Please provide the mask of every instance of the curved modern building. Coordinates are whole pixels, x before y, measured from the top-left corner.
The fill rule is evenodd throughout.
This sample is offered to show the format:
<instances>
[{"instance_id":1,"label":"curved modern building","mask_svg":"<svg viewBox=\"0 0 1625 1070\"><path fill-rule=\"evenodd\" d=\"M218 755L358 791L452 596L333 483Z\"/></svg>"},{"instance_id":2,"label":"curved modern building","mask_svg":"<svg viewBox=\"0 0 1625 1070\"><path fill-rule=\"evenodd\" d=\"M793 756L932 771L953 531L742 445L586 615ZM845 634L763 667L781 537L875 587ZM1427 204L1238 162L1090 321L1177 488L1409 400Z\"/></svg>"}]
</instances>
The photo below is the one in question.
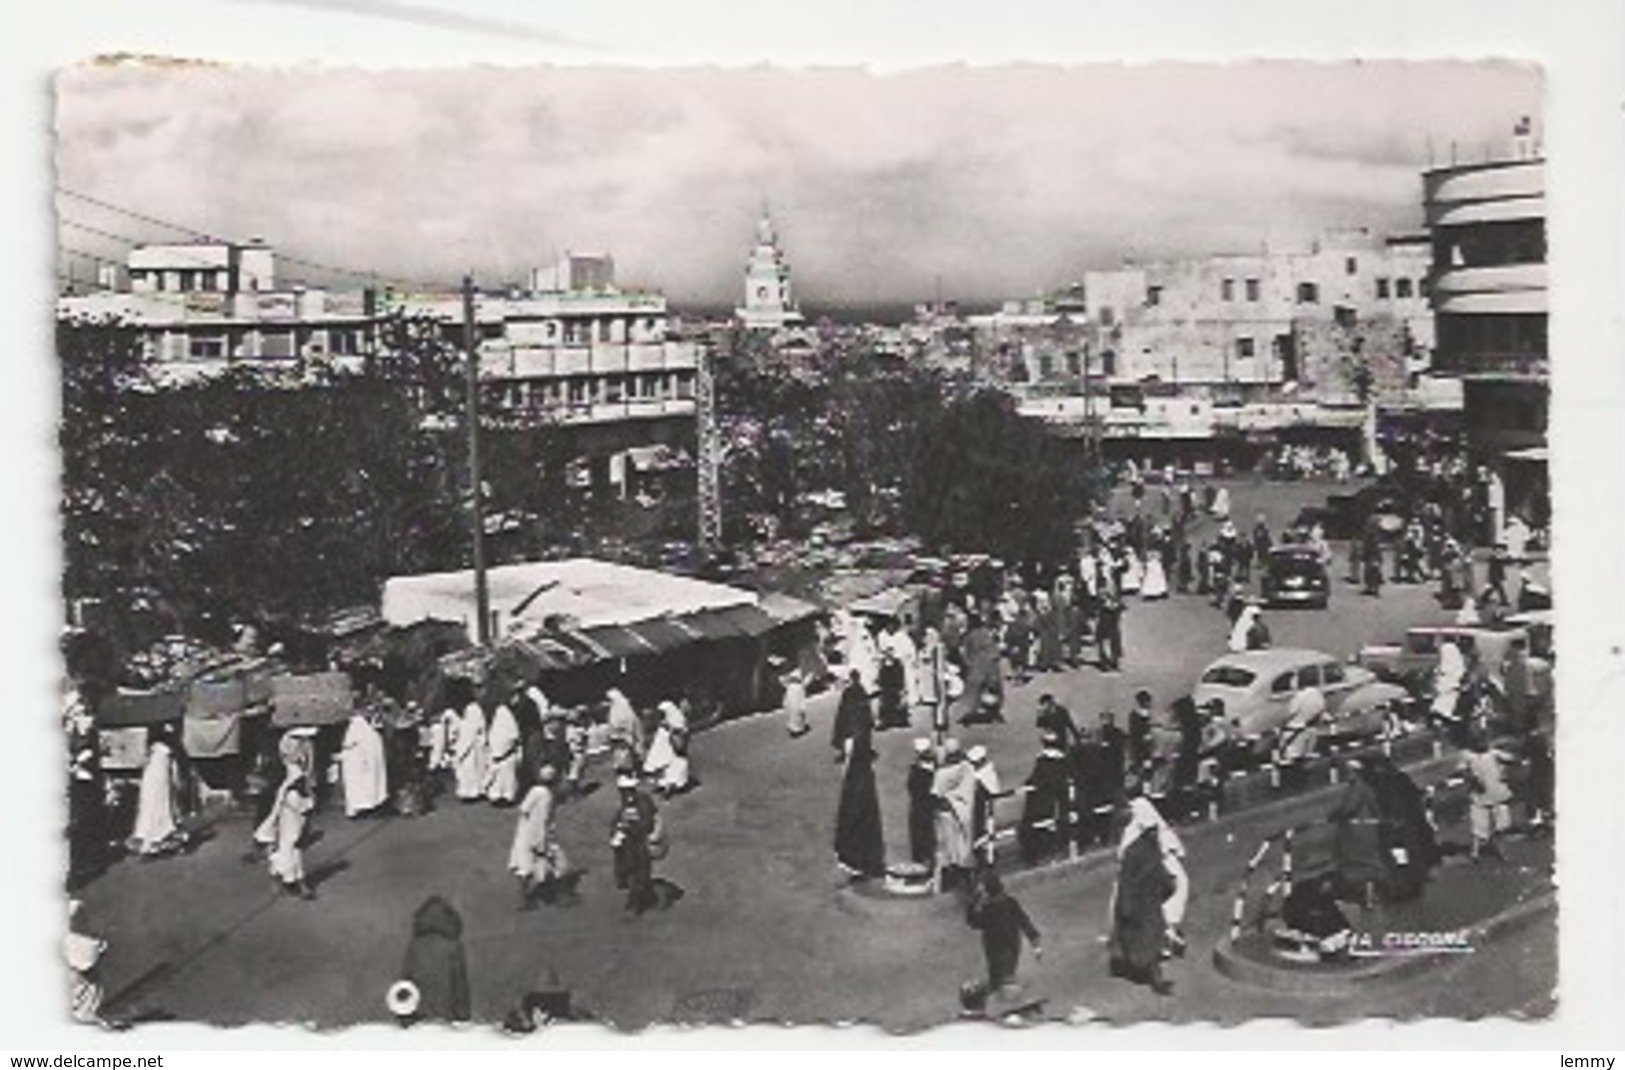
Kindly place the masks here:
<instances>
[{"instance_id":1,"label":"curved modern building","mask_svg":"<svg viewBox=\"0 0 1625 1070\"><path fill-rule=\"evenodd\" d=\"M1545 218L1544 159L1529 152L1524 158L1441 167L1424 172L1424 208L1434 247L1430 291L1436 322L1435 373L1460 377L1469 443L1474 459L1498 475L1504 487L1504 509L1519 510L1540 527L1548 521L1546 456L1549 390L1548 313Z\"/></svg>"}]
</instances>

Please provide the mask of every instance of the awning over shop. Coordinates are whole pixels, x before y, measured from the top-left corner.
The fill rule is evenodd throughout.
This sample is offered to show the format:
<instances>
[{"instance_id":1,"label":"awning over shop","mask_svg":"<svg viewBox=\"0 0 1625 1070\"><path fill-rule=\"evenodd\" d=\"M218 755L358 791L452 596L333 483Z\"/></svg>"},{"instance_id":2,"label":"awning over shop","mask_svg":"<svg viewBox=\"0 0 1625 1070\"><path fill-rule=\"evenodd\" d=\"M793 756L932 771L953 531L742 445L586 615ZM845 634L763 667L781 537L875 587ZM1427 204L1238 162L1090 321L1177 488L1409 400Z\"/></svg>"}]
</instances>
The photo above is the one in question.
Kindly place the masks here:
<instances>
[{"instance_id":1,"label":"awning over shop","mask_svg":"<svg viewBox=\"0 0 1625 1070\"><path fill-rule=\"evenodd\" d=\"M819 607L809 602L776 592L772 592L761 595L760 609L780 624L788 624L810 619L821 615L822 611Z\"/></svg>"},{"instance_id":2,"label":"awning over shop","mask_svg":"<svg viewBox=\"0 0 1625 1070\"><path fill-rule=\"evenodd\" d=\"M280 675L272 679L273 705L273 724L278 728L335 724L347 721L354 706L353 696L348 676L340 671L305 675Z\"/></svg>"},{"instance_id":3,"label":"awning over shop","mask_svg":"<svg viewBox=\"0 0 1625 1070\"><path fill-rule=\"evenodd\" d=\"M635 634L657 652L663 653L689 645L701 638L699 633L674 620L660 619L652 619L627 626L629 631Z\"/></svg>"},{"instance_id":4,"label":"awning over shop","mask_svg":"<svg viewBox=\"0 0 1625 1070\"><path fill-rule=\"evenodd\" d=\"M186 710L188 691L186 687L178 685L149 691L120 689L100 704L95 716L98 727L141 727L165 724L182 718Z\"/></svg>"},{"instance_id":5,"label":"awning over shop","mask_svg":"<svg viewBox=\"0 0 1625 1070\"><path fill-rule=\"evenodd\" d=\"M605 651L610 657L617 658L634 657L658 652L657 648L628 627L622 626L606 626L587 630L582 633L584 637Z\"/></svg>"},{"instance_id":6,"label":"awning over shop","mask_svg":"<svg viewBox=\"0 0 1625 1070\"><path fill-rule=\"evenodd\" d=\"M1549 463L1549 447L1529 447L1506 452L1505 456L1507 460L1542 464Z\"/></svg>"},{"instance_id":7,"label":"awning over shop","mask_svg":"<svg viewBox=\"0 0 1625 1070\"><path fill-rule=\"evenodd\" d=\"M890 588L858 600L849 607L851 612L871 616L887 618L895 618L902 614L905 608L915 600L915 593L903 588Z\"/></svg>"}]
</instances>

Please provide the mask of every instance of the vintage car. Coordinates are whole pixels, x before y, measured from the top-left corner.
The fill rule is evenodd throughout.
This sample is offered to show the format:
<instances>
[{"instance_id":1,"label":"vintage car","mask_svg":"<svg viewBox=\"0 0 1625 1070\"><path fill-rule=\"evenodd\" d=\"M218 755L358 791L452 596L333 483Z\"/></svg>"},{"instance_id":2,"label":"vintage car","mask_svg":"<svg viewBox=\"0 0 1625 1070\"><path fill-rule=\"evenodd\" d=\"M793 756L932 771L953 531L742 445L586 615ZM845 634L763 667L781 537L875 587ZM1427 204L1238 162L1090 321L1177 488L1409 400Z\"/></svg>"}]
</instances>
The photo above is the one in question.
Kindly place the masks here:
<instances>
[{"instance_id":1,"label":"vintage car","mask_svg":"<svg viewBox=\"0 0 1625 1070\"><path fill-rule=\"evenodd\" d=\"M1268 607L1293 606L1308 606L1325 609L1329 603L1331 584L1327 568L1319 553L1311 547L1300 545L1289 545L1271 549L1262 563L1261 596Z\"/></svg>"},{"instance_id":2,"label":"vintage car","mask_svg":"<svg viewBox=\"0 0 1625 1070\"><path fill-rule=\"evenodd\" d=\"M1551 701L1553 686L1549 623L1530 613L1519 624L1510 619L1500 624L1419 626L1411 628L1400 642L1366 646L1358 656L1358 663L1373 672L1380 679L1399 684L1418 697L1431 694L1433 677L1438 665L1440 644L1446 640L1454 640L1471 665L1476 661L1490 679L1500 682L1502 665L1515 640L1524 639L1529 656L1529 697L1542 706Z\"/></svg>"},{"instance_id":3,"label":"vintage car","mask_svg":"<svg viewBox=\"0 0 1625 1070\"><path fill-rule=\"evenodd\" d=\"M1223 703L1224 738L1228 741L1259 740L1259 750L1265 749L1267 736L1278 733L1289 721L1289 706L1294 695L1305 686L1319 687L1327 702L1328 723L1323 727L1322 738L1364 738L1380 734L1390 716L1400 713L1411 701L1404 688L1378 679L1369 669L1308 649L1274 648L1227 655L1210 664L1200 676L1192 697L1200 707L1216 699Z\"/></svg>"}]
</instances>

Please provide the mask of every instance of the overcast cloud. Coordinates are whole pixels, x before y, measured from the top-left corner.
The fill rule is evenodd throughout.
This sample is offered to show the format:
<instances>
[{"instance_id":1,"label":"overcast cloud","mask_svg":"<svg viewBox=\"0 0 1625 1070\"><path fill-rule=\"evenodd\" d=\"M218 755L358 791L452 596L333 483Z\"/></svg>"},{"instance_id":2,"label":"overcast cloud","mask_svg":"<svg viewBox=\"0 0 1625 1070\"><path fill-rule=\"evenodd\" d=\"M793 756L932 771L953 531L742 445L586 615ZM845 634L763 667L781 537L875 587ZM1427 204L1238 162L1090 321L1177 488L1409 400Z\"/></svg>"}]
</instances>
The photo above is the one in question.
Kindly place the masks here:
<instances>
[{"instance_id":1,"label":"overcast cloud","mask_svg":"<svg viewBox=\"0 0 1625 1070\"><path fill-rule=\"evenodd\" d=\"M1420 224L1420 174L1430 160L1503 151L1519 116L1541 116L1541 79L1533 68L1503 63L955 68L879 76L848 70L631 71L599 68L380 73L305 69L266 71L204 67L80 67L58 78L58 175L61 186L154 217L238 240L259 234L288 254L400 278L444 282L472 269L483 282L515 280L562 249L612 251L622 283L662 289L679 302L734 300L762 199L770 201L805 305L928 298L940 275L944 296L977 301L1032 294L1127 257L1252 250L1265 240L1300 244L1330 226L1412 231ZM133 239L174 238L174 233L79 201L60 200L63 218ZM65 226L64 246L117 258L128 244Z\"/></svg>"}]
</instances>

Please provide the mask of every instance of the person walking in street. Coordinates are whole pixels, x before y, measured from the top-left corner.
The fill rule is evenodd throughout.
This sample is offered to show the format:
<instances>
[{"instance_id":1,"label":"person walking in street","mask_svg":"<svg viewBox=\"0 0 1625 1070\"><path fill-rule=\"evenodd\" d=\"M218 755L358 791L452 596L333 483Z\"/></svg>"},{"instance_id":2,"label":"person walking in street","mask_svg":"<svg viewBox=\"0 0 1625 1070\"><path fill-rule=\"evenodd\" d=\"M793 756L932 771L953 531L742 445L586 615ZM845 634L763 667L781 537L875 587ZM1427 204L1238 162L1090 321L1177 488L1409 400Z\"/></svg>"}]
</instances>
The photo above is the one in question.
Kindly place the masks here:
<instances>
[{"instance_id":1,"label":"person walking in street","mask_svg":"<svg viewBox=\"0 0 1625 1070\"><path fill-rule=\"evenodd\" d=\"M1074 800L1075 770L1074 763L1062 748L1059 735L1048 729L1042 729L1040 749L1028 779L1023 812L1017 835L1017 842L1024 860L1030 865L1047 860L1066 848L1073 835L1072 804Z\"/></svg>"},{"instance_id":2,"label":"person walking in street","mask_svg":"<svg viewBox=\"0 0 1625 1070\"><path fill-rule=\"evenodd\" d=\"M982 996L995 998L1016 988L1022 939L1031 944L1035 959L1042 959L1041 935L1021 903L1007 892L999 875L991 870L981 875L968 903L966 916L967 924L981 934L986 970L986 989Z\"/></svg>"},{"instance_id":3,"label":"person walking in street","mask_svg":"<svg viewBox=\"0 0 1625 1070\"><path fill-rule=\"evenodd\" d=\"M658 710L660 721L653 735L643 767L645 775L655 778L655 790L662 795L668 797L688 791L693 784L687 750L689 734L687 718L677 704L668 700L660 703Z\"/></svg>"},{"instance_id":4,"label":"person walking in street","mask_svg":"<svg viewBox=\"0 0 1625 1070\"><path fill-rule=\"evenodd\" d=\"M302 850L307 830L309 817L314 804L306 773L296 765L287 769L287 774L274 799L269 814L254 832L254 840L268 852L267 859L270 871L285 892L306 900L314 899L315 895L306 878Z\"/></svg>"},{"instance_id":5,"label":"person walking in street","mask_svg":"<svg viewBox=\"0 0 1625 1070\"><path fill-rule=\"evenodd\" d=\"M1510 803L1512 795L1505 778L1506 755L1491 745L1484 733L1475 731L1471 735L1468 752L1463 757L1460 768L1467 778L1470 792L1469 818L1471 839L1470 857L1475 863L1485 854L1500 860L1505 858L1496 839L1510 827Z\"/></svg>"},{"instance_id":6,"label":"person walking in street","mask_svg":"<svg viewBox=\"0 0 1625 1070\"><path fill-rule=\"evenodd\" d=\"M523 741L517 720L506 702L499 702L493 711L488 728L487 745L489 754L484 785L484 793L487 800L494 805L502 807L511 806L519 797L519 773Z\"/></svg>"},{"instance_id":7,"label":"person walking in street","mask_svg":"<svg viewBox=\"0 0 1625 1070\"><path fill-rule=\"evenodd\" d=\"M1006 795L985 746L978 744L969 749L966 757L975 778L975 800L973 814L973 834L982 864L991 866L994 859L997 831L995 803Z\"/></svg>"},{"instance_id":8,"label":"person walking in street","mask_svg":"<svg viewBox=\"0 0 1625 1070\"><path fill-rule=\"evenodd\" d=\"M382 736L368 718L368 710L358 707L352 713L340 750L340 769L346 816L355 818L374 814L388 799L387 760Z\"/></svg>"},{"instance_id":9,"label":"person walking in street","mask_svg":"<svg viewBox=\"0 0 1625 1070\"><path fill-rule=\"evenodd\" d=\"M1318 753L1320 736L1328 708L1324 694L1317 685L1305 683L1294 694L1288 705L1288 719L1281 729L1275 750L1275 761L1281 768L1289 786L1296 786L1302 780L1306 763Z\"/></svg>"},{"instance_id":10,"label":"person walking in street","mask_svg":"<svg viewBox=\"0 0 1625 1070\"><path fill-rule=\"evenodd\" d=\"M606 694L608 731L612 745L622 752L624 762L635 769L642 760L644 753L644 741L643 724L631 702L619 687L610 687Z\"/></svg>"},{"instance_id":11,"label":"person walking in street","mask_svg":"<svg viewBox=\"0 0 1625 1070\"><path fill-rule=\"evenodd\" d=\"M1378 889L1383 886L1387 873L1383 857L1381 830L1382 814L1377 793L1374 788L1370 771L1362 761L1355 757L1346 763L1348 774L1342 794L1328 816L1334 828L1333 857L1340 893L1368 910L1375 908Z\"/></svg>"},{"instance_id":12,"label":"person walking in street","mask_svg":"<svg viewBox=\"0 0 1625 1070\"><path fill-rule=\"evenodd\" d=\"M907 775L909 845L911 862L930 868L935 863L936 845L935 841L936 801L932 791L937 765L930 739L922 737L914 740L914 757Z\"/></svg>"},{"instance_id":13,"label":"person walking in street","mask_svg":"<svg viewBox=\"0 0 1625 1070\"><path fill-rule=\"evenodd\" d=\"M610 841L614 857L614 875L617 888L627 891L624 910L638 917L660 903L653 877L653 864L657 854L664 855L665 845L663 826L654 800L642 791L636 775L623 774L616 780L620 798L612 826Z\"/></svg>"},{"instance_id":14,"label":"person walking in street","mask_svg":"<svg viewBox=\"0 0 1625 1070\"><path fill-rule=\"evenodd\" d=\"M866 699L861 710L854 709L841 742L840 760L844 763L841 791L837 813L834 847L838 864L853 878L859 880L881 877L886 873L882 826L873 766L876 755L872 745L873 722Z\"/></svg>"},{"instance_id":15,"label":"person walking in street","mask_svg":"<svg viewBox=\"0 0 1625 1070\"><path fill-rule=\"evenodd\" d=\"M464 707L462 716L458 722L453 748L453 764L455 775L457 797L466 803L482 799L485 790L488 754L486 721L483 708L471 698Z\"/></svg>"},{"instance_id":16,"label":"person walking in street","mask_svg":"<svg viewBox=\"0 0 1625 1070\"><path fill-rule=\"evenodd\" d=\"M1108 578L1102 584L1098 601L1096 630L1099 666L1103 672L1114 673L1120 671L1123 655L1122 633L1121 628L1123 605L1116 579Z\"/></svg>"},{"instance_id":17,"label":"person walking in street","mask_svg":"<svg viewBox=\"0 0 1625 1070\"><path fill-rule=\"evenodd\" d=\"M1156 827L1131 822L1132 835L1119 850L1119 868L1111 904L1111 927L1107 946L1111 975L1151 986L1160 995L1172 994L1172 985L1163 977L1162 963L1167 944L1163 902L1174 893L1174 879L1164 865Z\"/></svg>"},{"instance_id":18,"label":"person walking in street","mask_svg":"<svg viewBox=\"0 0 1625 1070\"><path fill-rule=\"evenodd\" d=\"M786 719L786 732L792 740L808 734L811 730L807 715L807 690L805 681L799 668L791 667L783 676L783 703Z\"/></svg>"},{"instance_id":19,"label":"person walking in street","mask_svg":"<svg viewBox=\"0 0 1625 1070\"><path fill-rule=\"evenodd\" d=\"M176 818L174 758L170 743L159 735L150 744L139 787L136 818L131 843L136 854L143 858L154 858L175 846L181 830Z\"/></svg>"},{"instance_id":20,"label":"person walking in street","mask_svg":"<svg viewBox=\"0 0 1625 1070\"><path fill-rule=\"evenodd\" d=\"M1183 921L1188 908L1190 881L1184 862L1186 851L1182 841L1150 798L1142 795L1130 800L1128 824L1120 840L1119 849L1120 858L1146 828L1154 831L1162 866L1171 879L1170 889L1161 901L1166 951L1172 954L1183 956L1186 945L1183 930Z\"/></svg>"},{"instance_id":21,"label":"person walking in street","mask_svg":"<svg viewBox=\"0 0 1625 1070\"><path fill-rule=\"evenodd\" d=\"M461 940L463 924L460 914L444 899L437 895L425 900L414 913L411 936L399 979L412 987L414 1006L405 1017L406 1021L466 1022L471 1018L471 998L467 960Z\"/></svg>"},{"instance_id":22,"label":"person walking in street","mask_svg":"<svg viewBox=\"0 0 1625 1070\"><path fill-rule=\"evenodd\" d=\"M509 868L519 881L519 910L526 911L533 909L536 897L551 903L556 883L568 873L568 860L558 840L555 828L558 774L554 766L544 764L538 772L536 781L530 788L520 806L509 858Z\"/></svg>"},{"instance_id":23,"label":"person walking in street","mask_svg":"<svg viewBox=\"0 0 1625 1070\"><path fill-rule=\"evenodd\" d=\"M974 771L965 760L958 739L948 739L944 746L942 760L936 772L932 788L936 801L936 842L938 868L943 889L972 870L975 860L973 827L975 816L976 783Z\"/></svg>"}]
</instances>

